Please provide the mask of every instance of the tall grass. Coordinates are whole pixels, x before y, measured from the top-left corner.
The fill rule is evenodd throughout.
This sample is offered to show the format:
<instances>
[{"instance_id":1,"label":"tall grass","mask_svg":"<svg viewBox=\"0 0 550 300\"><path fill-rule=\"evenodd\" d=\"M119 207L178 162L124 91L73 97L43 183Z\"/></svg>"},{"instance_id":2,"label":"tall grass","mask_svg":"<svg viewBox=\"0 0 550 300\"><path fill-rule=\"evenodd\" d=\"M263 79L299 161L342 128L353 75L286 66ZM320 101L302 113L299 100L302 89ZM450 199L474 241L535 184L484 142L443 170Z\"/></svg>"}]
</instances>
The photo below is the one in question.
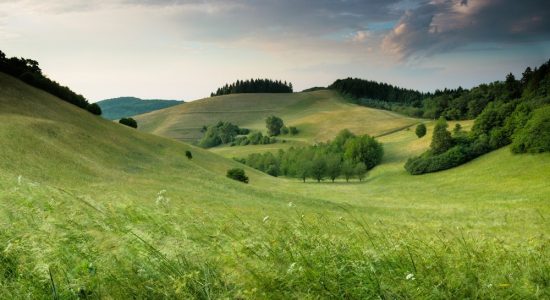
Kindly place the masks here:
<instances>
[{"instance_id":1,"label":"tall grass","mask_svg":"<svg viewBox=\"0 0 550 300\"><path fill-rule=\"evenodd\" d=\"M543 299L550 297L550 239L543 233L536 238L511 241L469 232L466 228L434 230L420 226L389 224L364 219L343 207L339 214L319 215L289 204L285 215L250 218L236 211L228 210L224 216L171 209L169 201L151 201L151 207L139 207L121 203L101 204L87 197L22 179L1 196L0 250L0 299L149 298L219 299L224 298L259 299L265 298L282 299L373 299L430 298L434 299L491 298Z\"/></svg>"}]
</instances>

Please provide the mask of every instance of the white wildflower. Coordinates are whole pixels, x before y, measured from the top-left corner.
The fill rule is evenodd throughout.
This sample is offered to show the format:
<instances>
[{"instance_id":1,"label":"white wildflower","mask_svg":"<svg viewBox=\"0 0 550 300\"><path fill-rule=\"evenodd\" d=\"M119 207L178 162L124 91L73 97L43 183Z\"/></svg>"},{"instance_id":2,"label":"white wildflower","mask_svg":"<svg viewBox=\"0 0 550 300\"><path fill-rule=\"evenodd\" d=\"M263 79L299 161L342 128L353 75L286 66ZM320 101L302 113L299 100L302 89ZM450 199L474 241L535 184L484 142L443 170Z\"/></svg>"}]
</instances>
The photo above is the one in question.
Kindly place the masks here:
<instances>
[{"instance_id":1,"label":"white wildflower","mask_svg":"<svg viewBox=\"0 0 550 300\"><path fill-rule=\"evenodd\" d=\"M22 175L19 175L17 179L18 185L21 185L22 181Z\"/></svg>"},{"instance_id":2,"label":"white wildflower","mask_svg":"<svg viewBox=\"0 0 550 300\"><path fill-rule=\"evenodd\" d=\"M408 280L415 280L414 274L410 273L406 275L405 279Z\"/></svg>"},{"instance_id":3,"label":"white wildflower","mask_svg":"<svg viewBox=\"0 0 550 300\"><path fill-rule=\"evenodd\" d=\"M265 216L263 219L263 221L264 223L268 221L270 217L269 216Z\"/></svg>"},{"instance_id":4,"label":"white wildflower","mask_svg":"<svg viewBox=\"0 0 550 300\"><path fill-rule=\"evenodd\" d=\"M293 264L292 262L287 270L287 273L292 273L294 271L296 264L294 261Z\"/></svg>"}]
</instances>

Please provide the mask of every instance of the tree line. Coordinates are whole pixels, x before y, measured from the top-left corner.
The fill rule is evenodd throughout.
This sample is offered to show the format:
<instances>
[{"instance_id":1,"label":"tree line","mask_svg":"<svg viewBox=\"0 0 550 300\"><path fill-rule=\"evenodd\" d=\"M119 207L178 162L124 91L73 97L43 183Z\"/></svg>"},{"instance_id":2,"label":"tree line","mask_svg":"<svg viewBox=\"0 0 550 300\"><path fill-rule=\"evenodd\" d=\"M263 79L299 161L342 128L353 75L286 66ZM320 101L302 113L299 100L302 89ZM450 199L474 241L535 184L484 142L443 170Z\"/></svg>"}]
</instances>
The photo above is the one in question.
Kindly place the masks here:
<instances>
[{"instance_id":1,"label":"tree line","mask_svg":"<svg viewBox=\"0 0 550 300\"><path fill-rule=\"evenodd\" d=\"M101 108L95 103L90 104L85 97L72 91L72 90L50 79L43 74L38 62L34 60L30 59L13 57L9 58L0 50L0 71L15 77L32 86L45 91L67 102L87 110L96 115L101 115Z\"/></svg>"},{"instance_id":2,"label":"tree line","mask_svg":"<svg viewBox=\"0 0 550 300\"><path fill-rule=\"evenodd\" d=\"M482 84L471 89L462 89L464 88L437 90L432 93L423 93L418 91L400 88L388 84L354 78L340 79L335 81L329 88L336 90L348 97L351 101L361 105L394 111L415 117L437 119L442 116L448 120L455 120L474 119L492 102L510 101L524 96L529 97L545 85L549 66L548 62L535 69L527 66L520 79L516 79L514 75L510 73L506 76L504 81L498 81L487 84Z\"/></svg>"},{"instance_id":3,"label":"tree line","mask_svg":"<svg viewBox=\"0 0 550 300\"><path fill-rule=\"evenodd\" d=\"M287 150L281 150L276 154L268 152L261 154L251 154L246 158L236 160L273 176L284 176L298 178L304 181L309 178L313 179L319 182L327 178L334 182L337 178L343 178L347 181L354 177L363 180L367 172L381 162L383 154L383 147L376 139L367 135L357 136L346 129L340 132L333 141L305 147L292 147Z\"/></svg>"},{"instance_id":4,"label":"tree line","mask_svg":"<svg viewBox=\"0 0 550 300\"><path fill-rule=\"evenodd\" d=\"M239 93L293 93L293 87L292 83L284 81L267 79L249 79L247 80L237 80L236 82L229 84L225 84L224 86L217 89L216 92L211 93L211 97Z\"/></svg>"}]
</instances>

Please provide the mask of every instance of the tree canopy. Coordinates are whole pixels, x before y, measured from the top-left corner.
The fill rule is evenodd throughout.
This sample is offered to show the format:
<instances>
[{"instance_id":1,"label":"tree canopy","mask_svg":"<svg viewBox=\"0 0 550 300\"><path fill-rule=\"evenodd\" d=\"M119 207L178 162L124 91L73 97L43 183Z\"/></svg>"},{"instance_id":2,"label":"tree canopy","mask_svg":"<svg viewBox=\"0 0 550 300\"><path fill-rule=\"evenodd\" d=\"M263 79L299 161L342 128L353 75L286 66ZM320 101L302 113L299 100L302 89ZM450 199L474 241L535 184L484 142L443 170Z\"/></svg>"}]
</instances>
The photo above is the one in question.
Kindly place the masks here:
<instances>
[{"instance_id":1,"label":"tree canopy","mask_svg":"<svg viewBox=\"0 0 550 300\"><path fill-rule=\"evenodd\" d=\"M238 80L233 83L224 85L224 86L217 89L216 92L211 93L212 97L216 96L239 93L293 93L293 88L292 83L284 81L267 79L251 79L247 80Z\"/></svg>"}]
</instances>

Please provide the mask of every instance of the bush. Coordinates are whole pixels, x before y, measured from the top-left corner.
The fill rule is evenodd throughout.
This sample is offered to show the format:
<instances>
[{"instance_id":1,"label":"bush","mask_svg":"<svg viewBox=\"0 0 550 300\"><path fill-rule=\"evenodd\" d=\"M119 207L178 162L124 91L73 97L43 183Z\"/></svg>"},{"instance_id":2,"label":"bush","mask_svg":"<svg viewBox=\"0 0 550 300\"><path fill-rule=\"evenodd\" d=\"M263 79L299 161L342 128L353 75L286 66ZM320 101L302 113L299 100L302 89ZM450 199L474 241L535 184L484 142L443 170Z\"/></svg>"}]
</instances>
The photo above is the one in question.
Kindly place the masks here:
<instances>
[{"instance_id":1,"label":"bush","mask_svg":"<svg viewBox=\"0 0 550 300\"><path fill-rule=\"evenodd\" d=\"M292 126L290 127L289 128L289 132L291 135L295 135L299 133L298 129L296 127Z\"/></svg>"},{"instance_id":2,"label":"bush","mask_svg":"<svg viewBox=\"0 0 550 300\"><path fill-rule=\"evenodd\" d=\"M422 123L418 125L417 124L415 132L418 138L424 137L427 131L425 124Z\"/></svg>"},{"instance_id":3,"label":"bush","mask_svg":"<svg viewBox=\"0 0 550 300\"><path fill-rule=\"evenodd\" d=\"M185 152L186 157L190 160L193 158L191 151L187 150Z\"/></svg>"},{"instance_id":4,"label":"bush","mask_svg":"<svg viewBox=\"0 0 550 300\"><path fill-rule=\"evenodd\" d=\"M282 135L286 135L289 134L289 130L287 126L283 126L281 129L281 133Z\"/></svg>"},{"instance_id":5,"label":"bush","mask_svg":"<svg viewBox=\"0 0 550 300\"><path fill-rule=\"evenodd\" d=\"M244 170L239 168L234 168L229 170L228 169L226 176L229 178L246 183L250 182L249 181L249 179L246 175Z\"/></svg>"},{"instance_id":6,"label":"bush","mask_svg":"<svg viewBox=\"0 0 550 300\"><path fill-rule=\"evenodd\" d=\"M138 126L137 121L136 121L132 118L123 118L119 120L119 123L133 128L137 128Z\"/></svg>"},{"instance_id":7,"label":"bush","mask_svg":"<svg viewBox=\"0 0 550 300\"><path fill-rule=\"evenodd\" d=\"M91 103L93 104L89 104L86 109L91 113L98 116L102 114L102 111L99 105L95 103Z\"/></svg>"}]
</instances>

